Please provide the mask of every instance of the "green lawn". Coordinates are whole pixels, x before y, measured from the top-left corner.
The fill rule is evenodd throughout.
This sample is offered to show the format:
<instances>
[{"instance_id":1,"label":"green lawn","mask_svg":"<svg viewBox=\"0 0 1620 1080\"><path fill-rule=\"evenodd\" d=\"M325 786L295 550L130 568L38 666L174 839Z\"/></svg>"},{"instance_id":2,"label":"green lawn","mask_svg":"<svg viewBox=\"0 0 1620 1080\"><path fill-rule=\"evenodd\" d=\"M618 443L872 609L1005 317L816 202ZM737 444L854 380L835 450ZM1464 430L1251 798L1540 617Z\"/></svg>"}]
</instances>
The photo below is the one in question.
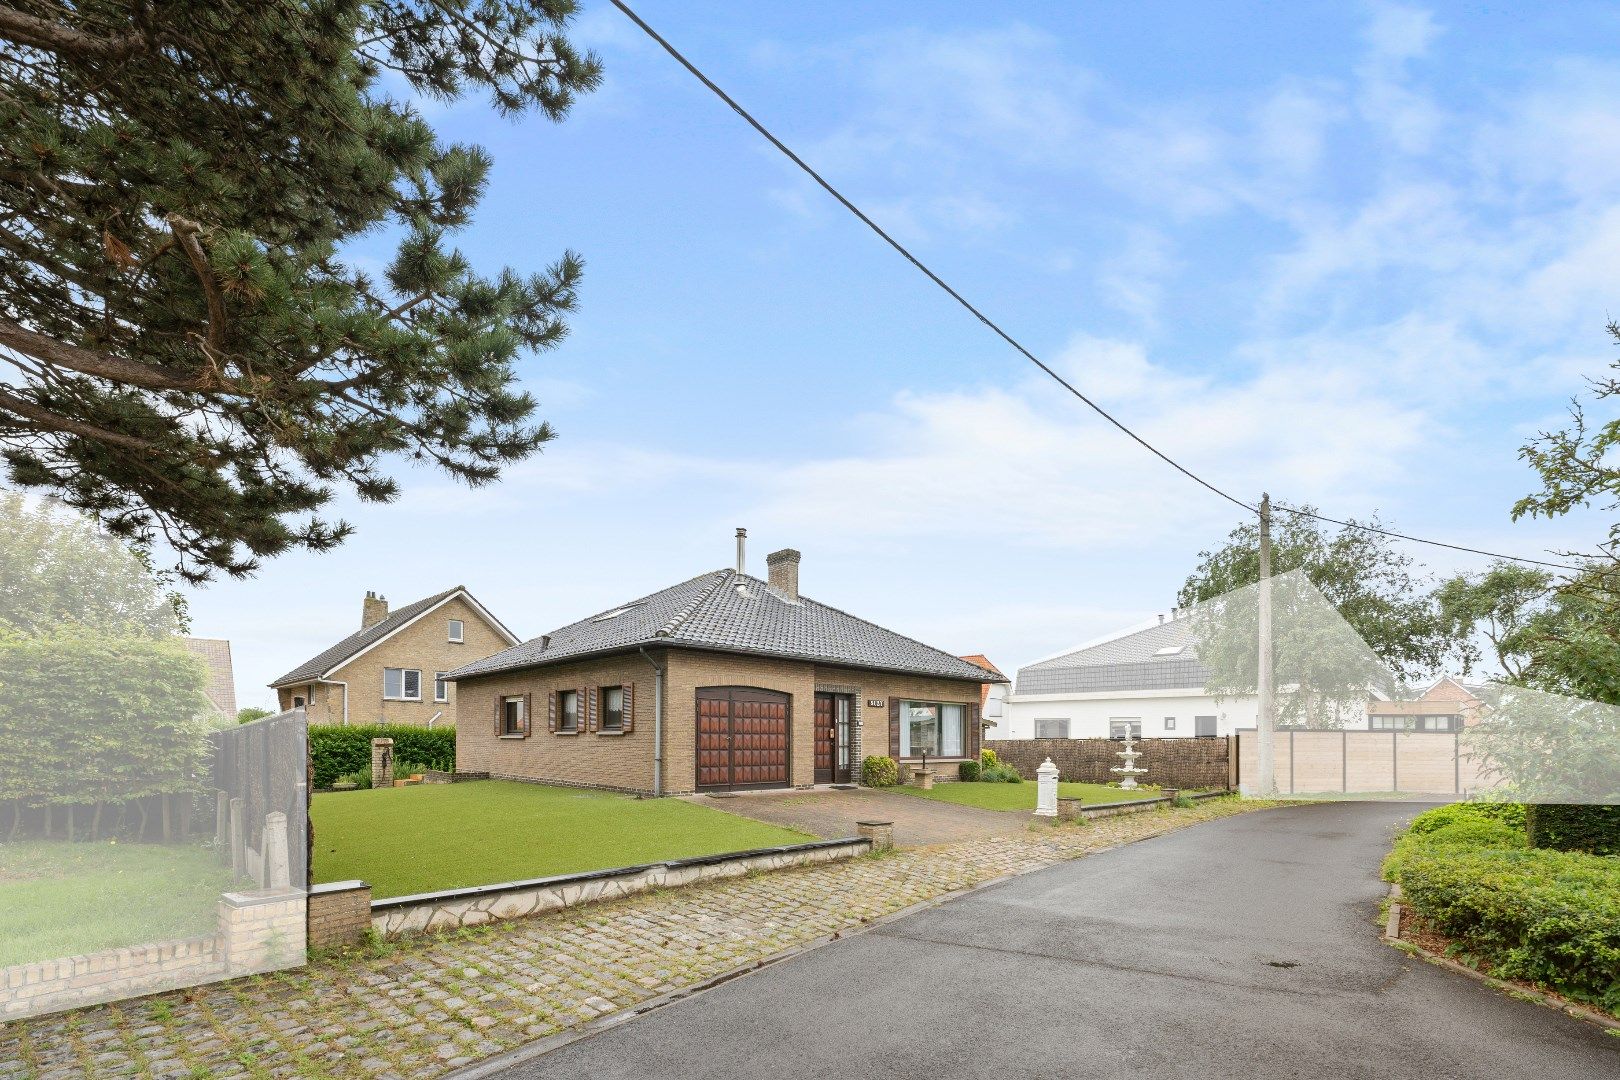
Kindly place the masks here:
<instances>
[{"instance_id":1,"label":"green lawn","mask_svg":"<svg viewBox=\"0 0 1620 1080\"><path fill-rule=\"evenodd\" d=\"M1015 784L993 782L945 782L936 784L928 791L907 785L888 789L917 797L992 810L1034 812L1037 796L1037 785L1034 781ZM1099 784L1059 782L1059 796L1079 798L1086 804L1141 800L1159 797L1158 788L1140 787L1134 793Z\"/></svg>"},{"instance_id":2,"label":"green lawn","mask_svg":"<svg viewBox=\"0 0 1620 1080\"><path fill-rule=\"evenodd\" d=\"M643 799L603 792L494 780L314 795L312 814L315 830L315 881L361 879L370 883L374 899L810 841L816 837L674 799Z\"/></svg>"},{"instance_id":3,"label":"green lawn","mask_svg":"<svg viewBox=\"0 0 1620 1080\"><path fill-rule=\"evenodd\" d=\"M0 843L0 967L117 947L213 933L217 927L217 902L232 880L229 868L220 866L209 849L188 845L42 842Z\"/></svg>"}]
</instances>

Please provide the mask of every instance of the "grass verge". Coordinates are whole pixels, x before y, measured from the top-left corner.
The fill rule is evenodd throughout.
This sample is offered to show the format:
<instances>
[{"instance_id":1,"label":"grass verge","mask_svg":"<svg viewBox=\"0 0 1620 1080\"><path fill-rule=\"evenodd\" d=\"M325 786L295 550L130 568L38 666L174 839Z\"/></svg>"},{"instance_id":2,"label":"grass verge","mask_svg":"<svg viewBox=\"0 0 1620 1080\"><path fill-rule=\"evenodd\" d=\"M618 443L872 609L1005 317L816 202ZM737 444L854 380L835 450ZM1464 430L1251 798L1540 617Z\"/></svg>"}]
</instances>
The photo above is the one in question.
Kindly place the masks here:
<instances>
[{"instance_id":1,"label":"grass verge","mask_svg":"<svg viewBox=\"0 0 1620 1080\"><path fill-rule=\"evenodd\" d=\"M936 801L1000 811L1034 812L1037 795L1037 784L1033 782L1014 784L994 782L944 782L926 791L912 786L897 786L886 790ZM1159 797L1160 791L1155 788L1141 787L1133 792L1102 784L1059 782L1059 797L1081 799L1084 804L1145 800Z\"/></svg>"},{"instance_id":2,"label":"grass verge","mask_svg":"<svg viewBox=\"0 0 1620 1080\"><path fill-rule=\"evenodd\" d=\"M612 793L505 781L483 781L314 795L311 805L315 832L315 881L362 879L370 883L374 899L812 841L813 836L673 799L641 799Z\"/></svg>"}]
</instances>

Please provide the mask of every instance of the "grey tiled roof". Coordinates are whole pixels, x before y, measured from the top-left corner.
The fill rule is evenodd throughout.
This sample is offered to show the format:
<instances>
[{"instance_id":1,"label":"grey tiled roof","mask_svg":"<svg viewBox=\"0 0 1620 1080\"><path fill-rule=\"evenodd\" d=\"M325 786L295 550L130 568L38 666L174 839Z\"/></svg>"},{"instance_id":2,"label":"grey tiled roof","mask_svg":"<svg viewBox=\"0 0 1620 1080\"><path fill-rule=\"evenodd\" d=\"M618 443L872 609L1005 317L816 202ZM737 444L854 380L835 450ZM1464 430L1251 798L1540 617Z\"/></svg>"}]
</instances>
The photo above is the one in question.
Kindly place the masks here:
<instances>
[{"instance_id":1,"label":"grey tiled roof","mask_svg":"<svg viewBox=\"0 0 1620 1080\"><path fill-rule=\"evenodd\" d=\"M204 690L210 701L220 713L234 721L237 712L230 641L222 639L183 637L185 647L206 664L208 673L208 683Z\"/></svg>"},{"instance_id":2,"label":"grey tiled roof","mask_svg":"<svg viewBox=\"0 0 1620 1080\"><path fill-rule=\"evenodd\" d=\"M1019 669L1016 680L1016 694L1080 693L1205 688L1208 672L1196 657L1193 634L1188 618L1176 619ZM1183 647L1183 651L1175 655L1156 656L1160 649Z\"/></svg>"},{"instance_id":3,"label":"grey tiled roof","mask_svg":"<svg viewBox=\"0 0 1620 1080\"><path fill-rule=\"evenodd\" d=\"M343 639L272 682L270 686L275 687L319 678L348 658L419 616L453 594L464 591L460 585L415 602L391 612L386 618Z\"/></svg>"},{"instance_id":4,"label":"grey tiled roof","mask_svg":"<svg viewBox=\"0 0 1620 1080\"><path fill-rule=\"evenodd\" d=\"M461 678L551 663L638 646L679 646L801 659L983 682L1003 682L1005 678L957 657L805 597L792 600L770 588L765 581L726 569L705 574L575 623L458 669L450 677Z\"/></svg>"}]
</instances>

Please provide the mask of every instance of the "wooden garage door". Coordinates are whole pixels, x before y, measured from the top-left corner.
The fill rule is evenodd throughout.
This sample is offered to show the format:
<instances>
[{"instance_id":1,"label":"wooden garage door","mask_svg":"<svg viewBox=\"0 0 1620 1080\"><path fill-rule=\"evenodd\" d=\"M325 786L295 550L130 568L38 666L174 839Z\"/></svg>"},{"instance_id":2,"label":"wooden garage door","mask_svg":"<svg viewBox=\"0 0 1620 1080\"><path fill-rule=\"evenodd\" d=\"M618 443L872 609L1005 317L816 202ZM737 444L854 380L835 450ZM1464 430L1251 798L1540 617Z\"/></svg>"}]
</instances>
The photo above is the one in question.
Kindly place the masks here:
<instances>
[{"instance_id":1,"label":"wooden garage door","mask_svg":"<svg viewBox=\"0 0 1620 1080\"><path fill-rule=\"evenodd\" d=\"M787 786L789 778L789 696L783 693L744 687L710 687L697 690L697 788L706 790Z\"/></svg>"}]
</instances>

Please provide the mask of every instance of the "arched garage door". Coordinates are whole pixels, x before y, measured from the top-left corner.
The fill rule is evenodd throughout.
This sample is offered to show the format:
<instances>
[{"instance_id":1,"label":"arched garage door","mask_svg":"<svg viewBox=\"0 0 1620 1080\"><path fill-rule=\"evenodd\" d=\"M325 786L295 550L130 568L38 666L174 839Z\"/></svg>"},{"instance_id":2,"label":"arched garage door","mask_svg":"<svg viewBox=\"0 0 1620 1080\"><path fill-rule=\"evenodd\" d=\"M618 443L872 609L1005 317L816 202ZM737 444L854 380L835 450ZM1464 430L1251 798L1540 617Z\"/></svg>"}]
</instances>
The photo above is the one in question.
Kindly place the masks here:
<instances>
[{"instance_id":1,"label":"arched garage door","mask_svg":"<svg viewBox=\"0 0 1620 1080\"><path fill-rule=\"evenodd\" d=\"M706 687L697 690L697 789L702 790L750 789L787 786L789 782L790 698L785 693L746 687Z\"/></svg>"}]
</instances>

